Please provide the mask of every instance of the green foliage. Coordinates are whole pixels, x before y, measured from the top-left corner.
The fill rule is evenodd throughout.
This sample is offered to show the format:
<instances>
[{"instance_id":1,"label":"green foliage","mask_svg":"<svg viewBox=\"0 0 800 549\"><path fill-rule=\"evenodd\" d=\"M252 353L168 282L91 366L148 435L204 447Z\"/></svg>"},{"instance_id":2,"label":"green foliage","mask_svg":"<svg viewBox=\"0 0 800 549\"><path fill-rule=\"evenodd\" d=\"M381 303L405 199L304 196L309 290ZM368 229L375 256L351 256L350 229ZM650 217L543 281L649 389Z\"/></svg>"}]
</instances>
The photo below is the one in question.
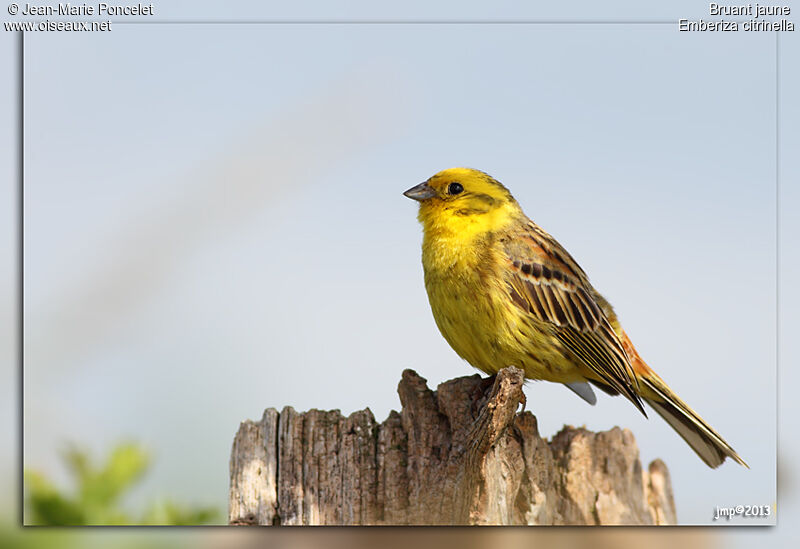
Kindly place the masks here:
<instances>
[{"instance_id":1,"label":"green foliage","mask_svg":"<svg viewBox=\"0 0 800 549\"><path fill-rule=\"evenodd\" d=\"M134 520L119 506L125 495L145 474L150 464L150 457L137 444L125 443L114 447L105 464L95 467L86 451L73 447L64 453L63 460L75 484L74 493L68 494L55 487L46 476L36 471L25 471L26 503L26 524L47 525L120 525L139 524L182 525L205 524L218 520L218 511L212 508L194 508L182 506L172 502L162 502L150 505L145 511L141 519Z\"/></svg>"},{"instance_id":2,"label":"green foliage","mask_svg":"<svg viewBox=\"0 0 800 549\"><path fill-rule=\"evenodd\" d=\"M174 525L192 525L213 523L218 514L215 508L186 508L169 501L150 506L143 520L143 524L156 525L161 525L165 524Z\"/></svg>"},{"instance_id":3,"label":"green foliage","mask_svg":"<svg viewBox=\"0 0 800 549\"><path fill-rule=\"evenodd\" d=\"M74 530L71 535L64 529L38 529L34 531L17 527L3 522L0 526L0 546L4 549L38 549L42 548L55 549L87 549L87 543L80 543L80 531Z\"/></svg>"}]
</instances>

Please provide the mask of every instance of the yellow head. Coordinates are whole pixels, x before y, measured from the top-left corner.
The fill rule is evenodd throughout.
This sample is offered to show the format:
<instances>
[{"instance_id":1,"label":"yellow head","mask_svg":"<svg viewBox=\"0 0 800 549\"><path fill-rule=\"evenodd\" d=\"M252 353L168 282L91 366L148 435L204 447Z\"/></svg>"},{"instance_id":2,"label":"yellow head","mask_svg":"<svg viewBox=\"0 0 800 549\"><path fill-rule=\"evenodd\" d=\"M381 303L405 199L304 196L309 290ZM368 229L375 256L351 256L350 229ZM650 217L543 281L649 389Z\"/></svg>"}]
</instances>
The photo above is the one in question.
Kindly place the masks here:
<instances>
[{"instance_id":1,"label":"yellow head","mask_svg":"<svg viewBox=\"0 0 800 549\"><path fill-rule=\"evenodd\" d=\"M466 238L499 229L515 219L521 211L516 201L507 189L499 182L484 172L468 168L453 168L439 172L424 182L406 191L404 195L420 202L418 218L427 233L454 233Z\"/></svg>"}]
</instances>

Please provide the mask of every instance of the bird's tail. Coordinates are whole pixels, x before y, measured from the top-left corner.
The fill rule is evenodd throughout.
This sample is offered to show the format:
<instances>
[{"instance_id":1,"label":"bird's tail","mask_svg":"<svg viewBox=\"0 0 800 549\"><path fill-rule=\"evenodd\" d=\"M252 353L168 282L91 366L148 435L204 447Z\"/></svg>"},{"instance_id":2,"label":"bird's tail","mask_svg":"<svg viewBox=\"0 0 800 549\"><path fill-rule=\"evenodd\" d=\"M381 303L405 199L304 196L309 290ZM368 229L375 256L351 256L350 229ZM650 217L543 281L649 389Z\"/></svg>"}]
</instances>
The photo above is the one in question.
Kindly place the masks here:
<instances>
[{"instance_id":1,"label":"bird's tail","mask_svg":"<svg viewBox=\"0 0 800 549\"><path fill-rule=\"evenodd\" d=\"M646 371L636 368L643 398L690 446L709 467L715 468L722 464L727 456L745 467L749 467L730 445L705 421L675 394L661 378L645 365Z\"/></svg>"},{"instance_id":2,"label":"bird's tail","mask_svg":"<svg viewBox=\"0 0 800 549\"><path fill-rule=\"evenodd\" d=\"M674 393L666 383L643 361L625 332L614 317L616 330L630 360L638 382L638 393L689 445L702 460L710 467L715 468L722 464L727 457L748 468L749 467L730 445L703 419Z\"/></svg>"},{"instance_id":3,"label":"bird's tail","mask_svg":"<svg viewBox=\"0 0 800 549\"><path fill-rule=\"evenodd\" d=\"M610 305L603 297L596 293L596 298L607 315L629 359L637 381L636 391L689 445L702 460L711 468L715 468L722 464L727 457L748 468L747 464L717 432L673 392L669 387L641 358L628 336L622 328ZM614 389L598 384L601 389L614 393Z\"/></svg>"}]
</instances>

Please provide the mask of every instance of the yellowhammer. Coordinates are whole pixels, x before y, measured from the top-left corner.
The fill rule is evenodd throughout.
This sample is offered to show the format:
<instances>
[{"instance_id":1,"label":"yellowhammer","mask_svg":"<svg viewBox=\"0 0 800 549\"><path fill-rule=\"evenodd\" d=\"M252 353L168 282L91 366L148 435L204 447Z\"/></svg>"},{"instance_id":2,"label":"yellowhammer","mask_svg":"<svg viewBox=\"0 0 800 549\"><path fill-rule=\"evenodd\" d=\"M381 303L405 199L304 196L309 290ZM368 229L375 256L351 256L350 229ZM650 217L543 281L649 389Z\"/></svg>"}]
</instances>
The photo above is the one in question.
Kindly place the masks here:
<instances>
[{"instance_id":1,"label":"yellowhammer","mask_svg":"<svg viewBox=\"0 0 800 549\"><path fill-rule=\"evenodd\" d=\"M640 357L609 304L591 285L587 276L570 254L551 236L525 215L514 198L501 183L479 170L456 168L443 171L403 193L420 203L418 218L424 229L422 256L426 289L437 326L454 351L473 366L491 375L510 365L523 369L527 378L563 383L592 405L597 401L588 382L612 395L623 394L644 414L643 399L659 413L710 467L717 467L728 457L745 466L744 460L698 415L686 405Z\"/></svg>"}]
</instances>

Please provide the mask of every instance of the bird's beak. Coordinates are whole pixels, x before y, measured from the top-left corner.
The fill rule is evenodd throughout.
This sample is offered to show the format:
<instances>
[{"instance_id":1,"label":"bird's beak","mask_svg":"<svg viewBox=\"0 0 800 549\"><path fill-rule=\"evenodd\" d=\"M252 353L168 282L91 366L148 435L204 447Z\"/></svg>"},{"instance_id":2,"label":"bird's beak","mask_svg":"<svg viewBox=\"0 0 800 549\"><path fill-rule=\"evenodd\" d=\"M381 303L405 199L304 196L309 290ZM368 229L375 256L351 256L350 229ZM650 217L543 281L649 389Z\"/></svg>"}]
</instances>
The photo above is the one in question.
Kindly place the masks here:
<instances>
[{"instance_id":1,"label":"bird's beak","mask_svg":"<svg viewBox=\"0 0 800 549\"><path fill-rule=\"evenodd\" d=\"M420 184L409 189L403 193L407 197L421 202L422 201L433 197L437 194L435 190L425 182Z\"/></svg>"}]
</instances>

